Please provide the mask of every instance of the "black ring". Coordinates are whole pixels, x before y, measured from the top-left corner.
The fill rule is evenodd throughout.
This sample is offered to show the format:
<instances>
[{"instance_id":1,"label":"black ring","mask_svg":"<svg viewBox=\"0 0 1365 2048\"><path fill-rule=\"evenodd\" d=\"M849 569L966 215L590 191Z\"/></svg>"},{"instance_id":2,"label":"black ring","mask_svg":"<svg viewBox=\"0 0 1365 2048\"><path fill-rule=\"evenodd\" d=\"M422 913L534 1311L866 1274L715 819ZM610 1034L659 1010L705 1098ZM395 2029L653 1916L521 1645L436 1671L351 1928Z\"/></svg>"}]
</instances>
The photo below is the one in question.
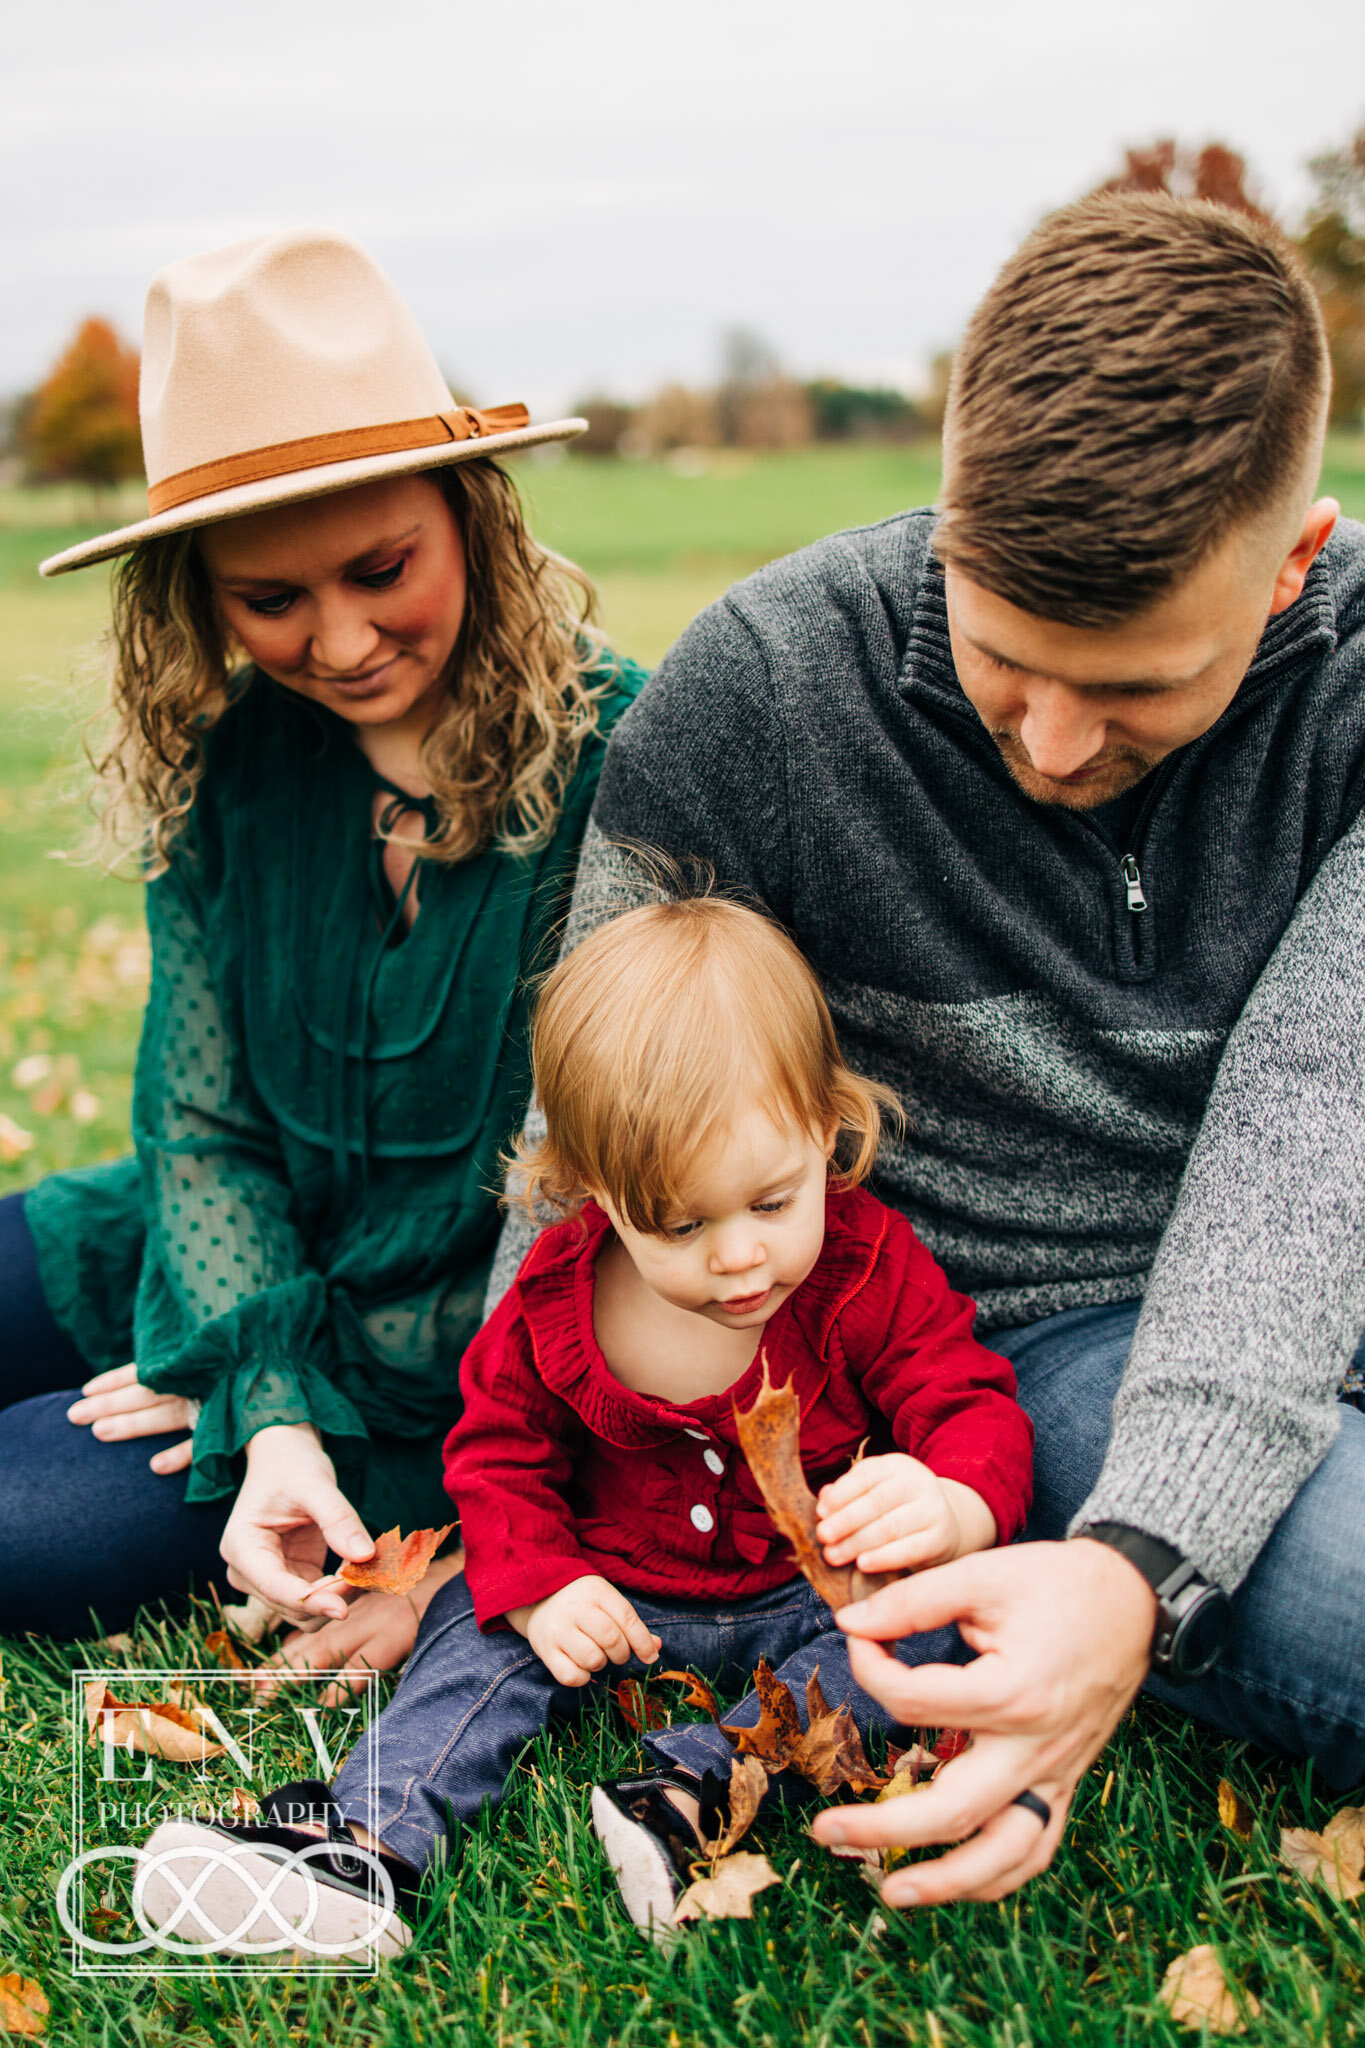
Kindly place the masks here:
<instances>
[{"instance_id":1,"label":"black ring","mask_svg":"<svg viewBox=\"0 0 1365 2048\"><path fill-rule=\"evenodd\" d=\"M1014 1798L1010 1804L1021 1807L1037 1817L1044 1829L1050 1826L1052 1815L1051 1808L1039 1795L1031 1790L1025 1790Z\"/></svg>"}]
</instances>

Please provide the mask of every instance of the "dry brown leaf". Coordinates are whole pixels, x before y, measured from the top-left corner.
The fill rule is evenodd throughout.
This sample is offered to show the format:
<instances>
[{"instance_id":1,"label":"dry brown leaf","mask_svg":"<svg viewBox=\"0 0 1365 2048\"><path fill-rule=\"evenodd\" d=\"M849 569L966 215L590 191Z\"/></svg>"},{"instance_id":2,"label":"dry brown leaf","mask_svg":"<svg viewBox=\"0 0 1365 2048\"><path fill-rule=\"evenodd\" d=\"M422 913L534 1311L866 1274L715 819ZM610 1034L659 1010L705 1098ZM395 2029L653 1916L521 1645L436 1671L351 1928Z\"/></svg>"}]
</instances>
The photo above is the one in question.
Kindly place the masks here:
<instances>
[{"instance_id":1,"label":"dry brown leaf","mask_svg":"<svg viewBox=\"0 0 1365 2048\"><path fill-rule=\"evenodd\" d=\"M1343 1808L1321 1833L1297 1828L1281 1829L1279 1859L1311 1885L1320 1882L1333 1896L1348 1902L1365 1893L1362 1873L1365 1869L1365 1838L1362 1834L1363 1808Z\"/></svg>"},{"instance_id":2,"label":"dry brown leaf","mask_svg":"<svg viewBox=\"0 0 1365 2048\"><path fill-rule=\"evenodd\" d=\"M883 1803L925 1789L921 1772L913 1762L907 1762L904 1757L891 1776L876 1794L874 1803Z\"/></svg>"},{"instance_id":3,"label":"dry brown leaf","mask_svg":"<svg viewBox=\"0 0 1365 2048\"><path fill-rule=\"evenodd\" d=\"M1254 1824L1254 1818L1250 1807L1227 1779L1221 1779L1217 1791L1218 1814L1221 1825L1243 1841L1251 1841Z\"/></svg>"},{"instance_id":4,"label":"dry brown leaf","mask_svg":"<svg viewBox=\"0 0 1365 2048\"><path fill-rule=\"evenodd\" d=\"M446 1525L442 1528L415 1531L402 1539L397 1526L377 1538L374 1555L363 1563L344 1563L338 1576L353 1586L400 1595L410 1594L424 1576L435 1554L454 1525Z\"/></svg>"},{"instance_id":5,"label":"dry brown leaf","mask_svg":"<svg viewBox=\"0 0 1365 2048\"><path fill-rule=\"evenodd\" d=\"M1157 1995L1168 2007L1173 2021L1190 2029L1206 2026L1210 2033L1221 2035L1245 2033L1245 2025L1214 1948L1202 1943L1171 1961ZM1248 1992L1241 1994L1247 2013L1253 2018L1260 2015L1260 2003Z\"/></svg>"},{"instance_id":6,"label":"dry brown leaf","mask_svg":"<svg viewBox=\"0 0 1365 2048\"><path fill-rule=\"evenodd\" d=\"M709 1714L714 1721L717 1716L717 1700L714 1692L706 1682L689 1670L671 1669L654 1674L657 1682L672 1681L687 1684L689 1690L682 1703L688 1706L698 1707Z\"/></svg>"},{"instance_id":7,"label":"dry brown leaf","mask_svg":"<svg viewBox=\"0 0 1365 2048\"><path fill-rule=\"evenodd\" d=\"M874 1872L881 1872L885 1867L884 1853L881 1848L852 1844L830 1844L820 1843L821 1847L831 1854L843 1860L854 1862ZM817 1840L808 1824L805 1831L812 1840Z\"/></svg>"},{"instance_id":8,"label":"dry brown leaf","mask_svg":"<svg viewBox=\"0 0 1365 2048\"><path fill-rule=\"evenodd\" d=\"M705 1845L706 1854L713 1859L722 1859L730 1855L756 1818L769 1782L768 1774L761 1762L753 1755L736 1755L731 1761L729 1796L730 1819L714 1843Z\"/></svg>"},{"instance_id":9,"label":"dry brown leaf","mask_svg":"<svg viewBox=\"0 0 1365 2048\"><path fill-rule=\"evenodd\" d=\"M86 1717L93 1743L104 1741L104 1712L112 1713L112 1740L116 1746L130 1746L133 1752L148 1754L170 1761L197 1763L225 1753L222 1745L207 1740L200 1720L183 1706L173 1702L128 1702L116 1700L101 1680L93 1680L84 1687Z\"/></svg>"},{"instance_id":10,"label":"dry brown leaf","mask_svg":"<svg viewBox=\"0 0 1365 2048\"><path fill-rule=\"evenodd\" d=\"M961 1754L972 1744L972 1734L970 1730L958 1729L943 1729L933 1747L931 1752L939 1764L947 1763Z\"/></svg>"},{"instance_id":11,"label":"dry brown leaf","mask_svg":"<svg viewBox=\"0 0 1365 2048\"><path fill-rule=\"evenodd\" d=\"M832 1567L816 1537L815 1497L806 1481L801 1463L799 1400L790 1382L778 1388L771 1385L766 1350L760 1352L764 1378L748 1411L734 1410L740 1446L762 1495L772 1522L791 1546L797 1566L822 1599L835 1610L892 1582L892 1574L861 1574L854 1566Z\"/></svg>"},{"instance_id":12,"label":"dry brown leaf","mask_svg":"<svg viewBox=\"0 0 1365 2048\"><path fill-rule=\"evenodd\" d=\"M844 1787L859 1793L880 1789L886 1782L886 1776L873 1768L866 1757L858 1730L846 1703L811 1722L803 1741L791 1760L792 1767L814 1785L822 1797L830 1798Z\"/></svg>"},{"instance_id":13,"label":"dry brown leaf","mask_svg":"<svg viewBox=\"0 0 1365 2048\"><path fill-rule=\"evenodd\" d=\"M125 1632L118 1632L99 1639L95 1647L100 1651L119 1656L132 1648L132 1636Z\"/></svg>"},{"instance_id":14,"label":"dry brown leaf","mask_svg":"<svg viewBox=\"0 0 1365 2048\"><path fill-rule=\"evenodd\" d=\"M741 1852L720 1860L713 1874L697 1880L684 1892L675 1909L675 1922L682 1923L701 1918L752 1918L751 1900L760 1890L780 1881L765 1855L752 1852Z\"/></svg>"},{"instance_id":15,"label":"dry brown leaf","mask_svg":"<svg viewBox=\"0 0 1365 2048\"><path fill-rule=\"evenodd\" d=\"M31 1150L35 1142L33 1135L7 1115L0 1113L0 1164L15 1164Z\"/></svg>"},{"instance_id":16,"label":"dry brown leaf","mask_svg":"<svg viewBox=\"0 0 1365 2048\"><path fill-rule=\"evenodd\" d=\"M0 1976L0 2032L31 2036L43 2035L50 2008L48 1999L37 1982L12 1972Z\"/></svg>"},{"instance_id":17,"label":"dry brown leaf","mask_svg":"<svg viewBox=\"0 0 1365 2048\"><path fill-rule=\"evenodd\" d=\"M660 1699L636 1679L627 1678L620 1681L615 1688L615 1699L623 1718L632 1732L636 1735L665 1726L668 1721L668 1714Z\"/></svg>"},{"instance_id":18,"label":"dry brown leaf","mask_svg":"<svg viewBox=\"0 0 1365 2048\"><path fill-rule=\"evenodd\" d=\"M243 1640L256 1645L285 1618L283 1611L253 1594L240 1604L220 1607L219 1611L225 1625Z\"/></svg>"},{"instance_id":19,"label":"dry brown leaf","mask_svg":"<svg viewBox=\"0 0 1365 2048\"><path fill-rule=\"evenodd\" d=\"M784 1682L777 1678L762 1656L754 1673L754 1682L761 1704L760 1719L754 1728L719 1724L740 1755L754 1755L772 1772L780 1771L790 1763L805 1740L791 1692Z\"/></svg>"},{"instance_id":20,"label":"dry brown leaf","mask_svg":"<svg viewBox=\"0 0 1365 2048\"><path fill-rule=\"evenodd\" d=\"M205 1639L205 1648L221 1666L234 1670L246 1670L245 1664L226 1629L219 1629L208 1634Z\"/></svg>"},{"instance_id":21,"label":"dry brown leaf","mask_svg":"<svg viewBox=\"0 0 1365 2048\"><path fill-rule=\"evenodd\" d=\"M239 1786L234 1787L231 1802L231 1812L235 1818L247 1820L258 1818L260 1812L260 1805L254 1794Z\"/></svg>"},{"instance_id":22,"label":"dry brown leaf","mask_svg":"<svg viewBox=\"0 0 1365 2048\"><path fill-rule=\"evenodd\" d=\"M903 1749L888 1743L887 1756L887 1769L893 1778L904 1771L911 1772L917 1777L930 1775L937 1769L940 1761L929 1748L919 1743L914 1743Z\"/></svg>"}]
</instances>

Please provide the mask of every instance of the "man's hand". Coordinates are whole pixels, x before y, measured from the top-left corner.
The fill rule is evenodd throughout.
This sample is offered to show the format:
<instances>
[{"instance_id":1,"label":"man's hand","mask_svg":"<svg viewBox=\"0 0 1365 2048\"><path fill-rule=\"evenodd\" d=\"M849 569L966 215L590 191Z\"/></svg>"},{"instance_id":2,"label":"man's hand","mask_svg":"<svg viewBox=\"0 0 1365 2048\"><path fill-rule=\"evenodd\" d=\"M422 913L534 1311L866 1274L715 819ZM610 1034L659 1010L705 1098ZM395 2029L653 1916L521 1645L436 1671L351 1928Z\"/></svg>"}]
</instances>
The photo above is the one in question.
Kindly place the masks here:
<instances>
[{"instance_id":1,"label":"man's hand","mask_svg":"<svg viewBox=\"0 0 1365 2048\"><path fill-rule=\"evenodd\" d=\"M835 1616L850 1636L850 1663L857 1682L905 1726L944 1726L974 1730L975 1742L918 1793L879 1805L832 1808L817 1816L811 1832L823 1843L916 1847L952 1841L961 1845L940 1858L891 1873L881 1889L886 1903L901 1906L1002 1898L1047 1866L1058 1846L1077 1782L1108 1739L1146 1674L1155 1620L1155 1595L1133 1565L1101 1543L1082 1538L1067 1542L1030 1544L973 1555L891 1586ZM880 1643L954 1622L979 1657L967 1667L901 1665ZM1024 1789L1038 1794L1052 1810L1049 1825L1010 1803Z\"/></svg>"},{"instance_id":2,"label":"man's hand","mask_svg":"<svg viewBox=\"0 0 1365 2048\"><path fill-rule=\"evenodd\" d=\"M894 1453L860 1460L837 1480L821 1488L817 1501L817 1536L831 1565L854 1563L861 1573L900 1572L943 1563L973 1550L991 1547L996 1539L995 1519L980 1496L962 1483L941 1479L924 1464L906 1454Z\"/></svg>"},{"instance_id":3,"label":"man's hand","mask_svg":"<svg viewBox=\"0 0 1365 2048\"><path fill-rule=\"evenodd\" d=\"M584 1685L608 1662L625 1664L633 1653L646 1663L656 1660L662 1648L660 1640L645 1626L625 1596L603 1577L585 1574L542 1601L507 1612L508 1623L525 1638L559 1684L576 1687Z\"/></svg>"},{"instance_id":4,"label":"man's hand","mask_svg":"<svg viewBox=\"0 0 1365 2048\"><path fill-rule=\"evenodd\" d=\"M311 1424L269 1425L252 1436L247 1445L247 1471L219 1546L233 1587L259 1597L297 1623L324 1617L344 1621L353 1590L333 1578L323 1578L328 1549L345 1561L362 1562L373 1556L375 1546L354 1508L337 1487L334 1467Z\"/></svg>"}]
</instances>

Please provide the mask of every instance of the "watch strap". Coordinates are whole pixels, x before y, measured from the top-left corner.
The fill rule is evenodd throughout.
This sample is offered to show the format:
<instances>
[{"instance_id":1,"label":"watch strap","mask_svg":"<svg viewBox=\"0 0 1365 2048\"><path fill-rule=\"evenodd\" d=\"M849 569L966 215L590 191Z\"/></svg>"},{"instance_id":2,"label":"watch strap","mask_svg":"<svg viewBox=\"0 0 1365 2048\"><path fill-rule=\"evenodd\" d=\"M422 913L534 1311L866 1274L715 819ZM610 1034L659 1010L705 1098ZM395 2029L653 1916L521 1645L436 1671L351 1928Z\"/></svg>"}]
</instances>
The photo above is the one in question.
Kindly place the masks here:
<instances>
[{"instance_id":1,"label":"watch strap","mask_svg":"<svg viewBox=\"0 0 1365 2048\"><path fill-rule=\"evenodd\" d=\"M1098 1521L1082 1528L1075 1533L1104 1543L1128 1559L1142 1575L1159 1599L1167 1598L1196 1573L1176 1548L1129 1526Z\"/></svg>"}]
</instances>

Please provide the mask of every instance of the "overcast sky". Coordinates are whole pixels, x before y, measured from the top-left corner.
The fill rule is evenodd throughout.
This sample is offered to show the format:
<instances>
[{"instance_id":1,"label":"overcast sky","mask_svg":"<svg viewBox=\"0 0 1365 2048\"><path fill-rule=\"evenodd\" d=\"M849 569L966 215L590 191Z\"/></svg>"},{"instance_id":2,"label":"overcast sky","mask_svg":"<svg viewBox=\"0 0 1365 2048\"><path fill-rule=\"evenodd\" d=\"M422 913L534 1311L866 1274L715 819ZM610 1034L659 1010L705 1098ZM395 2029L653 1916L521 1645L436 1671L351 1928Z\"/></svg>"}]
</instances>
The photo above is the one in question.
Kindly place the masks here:
<instances>
[{"instance_id":1,"label":"overcast sky","mask_svg":"<svg viewBox=\"0 0 1365 2048\"><path fill-rule=\"evenodd\" d=\"M1319 0L1301 16L1278 0L682 0L225 0L4 0L0 192L4 192L0 392L32 384L82 314L102 311L136 336L147 278L166 260L299 221L338 225L368 243L410 299L445 369L476 399L560 406L597 388L637 394L668 378L707 378L727 325L758 329L797 372L904 381L954 335L1000 261L1040 215L1106 176L1126 141L1223 139L1246 153L1267 200L1291 216L1306 198L1305 158L1365 120L1365 4Z\"/></svg>"}]
</instances>

